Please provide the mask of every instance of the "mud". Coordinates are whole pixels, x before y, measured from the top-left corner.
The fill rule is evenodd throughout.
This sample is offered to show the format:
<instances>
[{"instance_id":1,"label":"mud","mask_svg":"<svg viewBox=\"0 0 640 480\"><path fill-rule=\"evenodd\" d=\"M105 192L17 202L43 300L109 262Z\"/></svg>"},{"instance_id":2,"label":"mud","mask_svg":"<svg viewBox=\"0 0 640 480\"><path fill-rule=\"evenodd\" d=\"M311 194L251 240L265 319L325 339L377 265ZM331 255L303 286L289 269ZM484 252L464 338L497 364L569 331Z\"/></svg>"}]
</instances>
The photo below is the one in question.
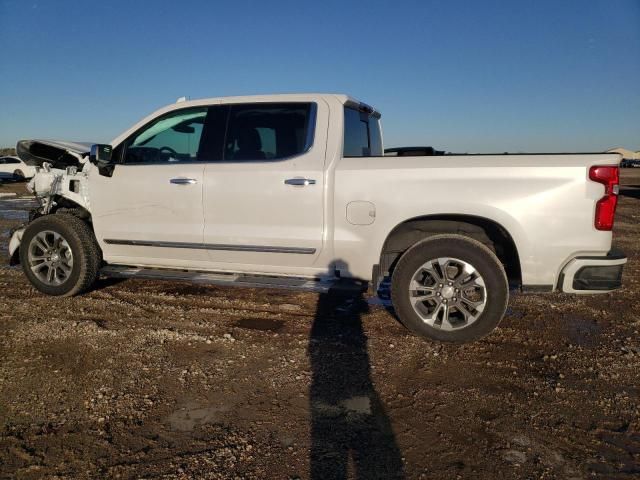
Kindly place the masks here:
<instances>
[{"instance_id":1,"label":"mud","mask_svg":"<svg viewBox=\"0 0 640 480\"><path fill-rule=\"evenodd\" d=\"M230 289L161 281L101 281L91 293L68 299L45 297L31 288L18 268L0 267L0 478L38 479L43 478L248 478L283 479L306 478L486 478L631 479L640 476L640 310L640 170L625 169L613 242L631 257L624 274L624 288L614 294L589 297L550 295L512 296L506 317L494 334L479 342L462 346L440 345L412 336L389 314L387 302L367 298L350 300L345 297L250 289ZM18 193L18 197L0 196L0 243L7 245L9 228L24 220L30 205L22 184L0 185L0 193ZM0 263L8 260L3 248Z\"/></svg>"}]
</instances>

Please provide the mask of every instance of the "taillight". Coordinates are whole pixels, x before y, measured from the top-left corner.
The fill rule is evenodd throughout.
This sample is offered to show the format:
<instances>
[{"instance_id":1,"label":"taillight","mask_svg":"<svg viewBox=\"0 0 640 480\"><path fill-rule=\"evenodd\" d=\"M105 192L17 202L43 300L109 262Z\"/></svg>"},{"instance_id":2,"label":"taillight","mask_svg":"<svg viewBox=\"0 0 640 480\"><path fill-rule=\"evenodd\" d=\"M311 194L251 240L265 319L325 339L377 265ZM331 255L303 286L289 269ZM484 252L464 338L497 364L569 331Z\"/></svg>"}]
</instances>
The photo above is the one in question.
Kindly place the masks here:
<instances>
[{"instance_id":1,"label":"taillight","mask_svg":"<svg viewBox=\"0 0 640 480\"><path fill-rule=\"evenodd\" d=\"M615 211L618 199L619 170L618 166L592 166L589 171L589 178L593 181L605 185L605 195L597 202L595 212L595 219L594 223L597 230L602 230L609 231L613 228Z\"/></svg>"}]
</instances>

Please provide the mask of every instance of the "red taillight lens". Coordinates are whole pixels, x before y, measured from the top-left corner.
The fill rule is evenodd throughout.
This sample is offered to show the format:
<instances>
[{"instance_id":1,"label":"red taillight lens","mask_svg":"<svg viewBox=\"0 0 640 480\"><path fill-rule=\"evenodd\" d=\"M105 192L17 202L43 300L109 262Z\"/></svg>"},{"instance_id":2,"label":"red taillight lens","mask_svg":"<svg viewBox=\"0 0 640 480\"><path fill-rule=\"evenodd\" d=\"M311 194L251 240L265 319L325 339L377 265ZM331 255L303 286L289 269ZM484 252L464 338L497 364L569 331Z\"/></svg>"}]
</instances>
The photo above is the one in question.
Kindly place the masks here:
<instances>
[{"instance_id":1,"label":"red taillight lens","mask_svg":"<svg viewBox=\"0 0 640 480\"><path fill-rule=\"evenodd\" d=\"M595 218L594 222L596 230L602 230L609 231L613 228L615 212L618 198L619 168L616 166L592 166L589 171L589 178L593 181L605 185L605 195L596 203Z\"/></svg>"}]
</instances>

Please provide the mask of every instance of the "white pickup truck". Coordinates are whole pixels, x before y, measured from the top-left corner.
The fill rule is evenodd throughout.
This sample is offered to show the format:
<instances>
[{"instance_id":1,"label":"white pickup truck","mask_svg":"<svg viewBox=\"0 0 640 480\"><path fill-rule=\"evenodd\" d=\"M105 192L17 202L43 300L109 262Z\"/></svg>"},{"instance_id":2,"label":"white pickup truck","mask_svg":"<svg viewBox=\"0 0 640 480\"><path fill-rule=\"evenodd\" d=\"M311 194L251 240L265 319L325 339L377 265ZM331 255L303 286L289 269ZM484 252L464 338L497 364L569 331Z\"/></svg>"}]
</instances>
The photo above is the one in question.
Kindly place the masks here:
<instances>
[{"instance_id":1,"label":"white pickup truck","mask_svg":"<svg viewBox=\"0 0 640 480\"><path fill-rule=\"evenodd\" d=\"M618 192L619 154L534 154L458 155L432 151L430 156L410 156L411 149L394 149L394 156L384 154L379 112L349 96L332 94L291 94L218 98L179 102L165 107L138 122L107 145L28 140L17 143L18 156L39 170L28 186L40 203L28 222L13 231L9 248L11 264L21 263L28 279L38 290L50 295L73 295L88 290L99 275L186 280L219 284L293 288L322 291L349 280L376 288L386 279L390 282L391 298L397 317L412 331L439 341L472 341L492 331L504 315L510 290L528 292L603 293L620 287L625 255L611 250L613 222Z\"/></svg>"}]
</instances>

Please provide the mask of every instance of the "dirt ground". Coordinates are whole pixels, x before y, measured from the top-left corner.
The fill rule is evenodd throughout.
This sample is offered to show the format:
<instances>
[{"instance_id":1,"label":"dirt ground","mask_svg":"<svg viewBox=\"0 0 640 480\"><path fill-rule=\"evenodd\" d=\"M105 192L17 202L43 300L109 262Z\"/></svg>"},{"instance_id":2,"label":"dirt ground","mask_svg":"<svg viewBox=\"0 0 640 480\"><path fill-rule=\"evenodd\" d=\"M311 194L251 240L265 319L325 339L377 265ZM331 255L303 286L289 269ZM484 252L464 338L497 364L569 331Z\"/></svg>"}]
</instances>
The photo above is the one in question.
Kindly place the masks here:
<instances>
[{"instance_id":1,"label":"dirt ground","mask_svg":"<svg viewBox=\"0 0 640 480\"><path fill-rule=\"evenodd\" d=\"M410 478L448 479L463 478L628 479L640 476L640 201L640 169L625 169L613 242L630 256L624 275L624 289L604 296L518 295L511 298L508 314L497 331L483 341L463 346L439 345L410 335L375 299L212 287L160 281L101 281L93 292L70 299L44 297L30 287L20 269L0 267L0 478L154 478L181 479ZM0 244L7 245L8 228L24 220L31 204L21 184L0 185L0 194L19 192L0 198ZM0 263L6 265L6 251L3 247Z\"/></svg>"}]
</instances>

